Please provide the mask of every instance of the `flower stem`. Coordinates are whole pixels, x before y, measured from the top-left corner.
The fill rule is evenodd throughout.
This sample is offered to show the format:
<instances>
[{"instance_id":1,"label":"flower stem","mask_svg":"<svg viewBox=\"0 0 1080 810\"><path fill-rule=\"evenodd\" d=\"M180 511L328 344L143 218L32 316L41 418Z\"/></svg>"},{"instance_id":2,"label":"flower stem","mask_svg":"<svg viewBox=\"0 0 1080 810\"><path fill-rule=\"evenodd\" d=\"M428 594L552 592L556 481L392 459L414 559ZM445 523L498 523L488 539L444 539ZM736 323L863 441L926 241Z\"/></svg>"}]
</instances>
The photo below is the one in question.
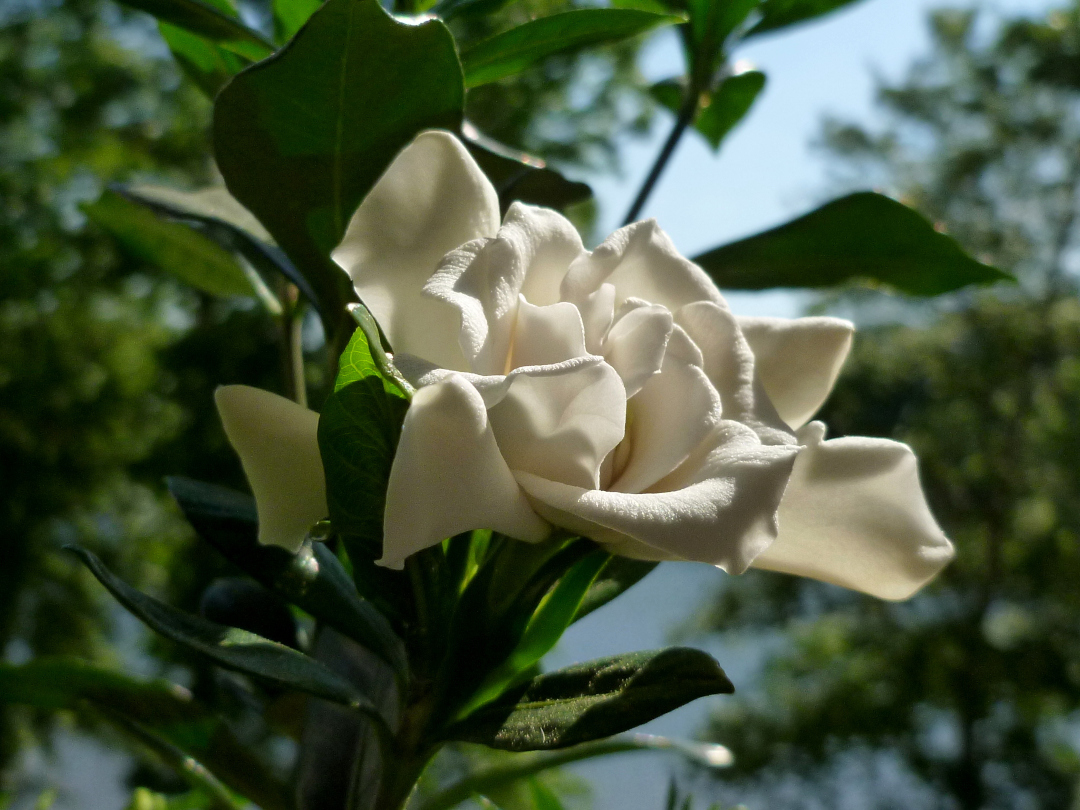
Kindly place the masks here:
<instances>
[{"instance_id":1,"label":"flower stem","mask_svg":"<svg viewBox=\"0 0 1080 810\"><path fill-rule=\"evenodd\" d=\"M679 141L696 116L699 104L699 94L693 87L689 87L684 98L672 130L662 148L626 216L623 225L627 225L637 220L643 207L668 163Z\"/></svg>"}]
</instances>

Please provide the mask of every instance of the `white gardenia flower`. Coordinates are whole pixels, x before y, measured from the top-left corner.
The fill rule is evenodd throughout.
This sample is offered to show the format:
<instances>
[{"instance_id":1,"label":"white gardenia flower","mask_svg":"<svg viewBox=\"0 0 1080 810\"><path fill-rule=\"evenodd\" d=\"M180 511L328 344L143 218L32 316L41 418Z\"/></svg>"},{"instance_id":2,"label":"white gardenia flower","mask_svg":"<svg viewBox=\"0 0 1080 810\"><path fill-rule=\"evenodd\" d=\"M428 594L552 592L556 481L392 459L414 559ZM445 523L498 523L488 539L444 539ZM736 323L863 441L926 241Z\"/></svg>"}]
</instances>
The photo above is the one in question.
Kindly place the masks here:
<instances>
[{"instance_id":1,"label":"white gardenia flower","mask_svg":"<svg viewBox=\"0 0 1080 810\"><path fill-rule=\"evenodd\" d=\"M551 210L515 203L500 223L497 193L456 137L430 130L403 150L356 212L334 256L394 346L397 366L418 388L406 417L387 488L382 564L400 568L408 555L468 529L489 528L530 543L544 539L555 525L590 538L616 554L650 560L695 559L737 574L751 566L812 577L889 599L905 599L937 573L954 554L927 507L909 447L874 437L825 440L825 426L809 420L831 389L851 344L852 324L834 318L736 318L707 274L680 254L653 220L625 226L590 253L568 220ZM328 513L313 412L266 392L230 385L216 396L227 434L240 455L258 504L262 541L296 549L311 524Z\"/></svg>"}]
</instances>

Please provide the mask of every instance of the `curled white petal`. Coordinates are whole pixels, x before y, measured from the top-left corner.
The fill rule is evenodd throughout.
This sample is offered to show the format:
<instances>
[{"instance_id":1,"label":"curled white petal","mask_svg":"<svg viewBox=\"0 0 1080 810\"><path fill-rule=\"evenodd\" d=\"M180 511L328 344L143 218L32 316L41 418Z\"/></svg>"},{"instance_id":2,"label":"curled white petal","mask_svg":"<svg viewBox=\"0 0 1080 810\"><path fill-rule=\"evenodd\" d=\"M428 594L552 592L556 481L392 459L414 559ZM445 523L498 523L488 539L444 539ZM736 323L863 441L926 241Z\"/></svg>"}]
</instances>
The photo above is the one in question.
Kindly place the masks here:
<instances>
[{"instance_id":1,"label":"curled white petal","mask_svg":"<svg viewBox=\"0 0 1080 810\"><path fill-rule=\"evenodd\" d=\"M482 397L461 375L451 374L441 381L418 390L406 415L388 483L384 520L383 566L401 568L406 557L463 531L485 527L533 543L546 537L551 528L531 509L498 449Z\"/></svg>"},{"instance_id":2,"label":"curled white petal","mask_svg":"<svg viewBox=\"0 0 1080 810\"><path fill-rule=\"evenodd\" d=\"M623 381L628 398L633 397L652 376L660 371L673 327L672 314L664 307L632 299L623 304L603 343L602 354L607 362L616 369Z\"/></svg>"},{"instance_id":3,"label":"curled white petal","mask_svg":"<svg viewBox=\"0 0 1080 810\"><path fill-rule=\"evenodd\" d=\"M447 311L460 313L460 347L471 371L482 374L506 374L520 297L537 306L546 306L558 302L558 284L565 269L583 250L579 234L566 219L555 211L514 203L494 238L467 244L448 254L423 288L425 296L440 303Z\"/></svg>"},{"instance_id":4,"label":"curled white petal","mask_svg":"<svg viewBox=\"0 0 1080 810\"><path fill-rule=\"evenodd\" d=\"M829 317L810 317L794 319L741 317L736 320L754 355L755 368L770 399L782 419L793 429L803 426L822 405L832 388L851 347L854 325L848 321Z\"/></svg>"},{"instance_id":5,"label":"curled white petal","mask_svg":"<svg viewBox=\"0 0 1080 810\"><path fill-rule=\"evenodd\" d=\"M448 368L465 368L457 342L458 314L421 294L424 285L446 253L473 239L494 236L500 224L497 193L460 141L448 132L430 131L419 134L394 160L352 217L342 242L332 257L350 276L361 299L376 318L396 351L410 352Z\"/></svg>"},{"instance_id":6,"label":"curled white petal","mask_svg":"<svg viewBox=\"0 0 1080 810\"><path fill-rule=\"evenodd\" d=\"M724 422L716 430L726 431L715 450L696 468L697 478L677 482L684 485L669 490L634 494L587 489L520 472L515 475L531 499L537 512L553 523L589 537L618 554L644 559L682 559L711 563L731 573L741 573L776 537L776 512L795 457L795 447L761 445L753 431L734 423Z\"/></svg>"},{"instance_id":7,"label":"curled white petal","mask_svg":"<svg viewBox=\"0 0 1080 810\"><path fill-rule=\"evenodd\" d=\"M544 306L534 306L521 295L518 308L517 319L508 371L512 369L527 366L553 365L573 358L586 356L584 328L579 310L567 301Z\"/></svg>"},{"instance_id":8,"label":"curled white petal","mask_svg":"<svg viewBox=\"0 0 1080 810\"><path fill-rule=\"evenodd\" d=\"M775 542L754 561L754 567L810 577L892 600L906 599L940 571L953 557L954 550L931 514L920 485L915 456L907 445L884 439L853 437L823 441L825 426L815 421L801 430L799 436L806 445L800 452L779 511L780 532Z\"/></svg>"},{"instance_id":9,"label":"curled white petal","mask_svg":"<svg viewBox=\"0 0 1080 810\"><path fill-rule=\"evenodd\" d=\"M318 414L273 393L242 385L231 385L218 388L215 393L215 400L227 437L239 456L257 504L260 542L297 551L313 523L328 515L325 479L317 440Z\"/></svg>"},{"instance_id":10,"label":"curled white petal","mask_svg":"<svg viewBox=\"0 0 1080 810\"><path fill-rule=\"evenodd\" d=\"M619 306L628 298L637 298L666 307L673 312L686 304L697 301L723 302L722 296L704 271L680 254L668 236L660 229L655 220L646 220L623 227L612 234L590 254L586 254L570 265L561 286L562 299L579 304L604 283L611 283L616 289L615 307Z\"/></svg>"},{"instance_id":11,"label":"curled white petal","mask_svg":"<svg viewBox=\"0 0 1080 810\"><path fill-rule=\"evenodd\" d=\"M497 403L489 405L489 416L500 450L515 474L521 471L588 488L598 488L601 463L624 437L626 406L625 392L618 374L599 358L583 358L560 366L517 369L503 384Z\"/></svg>"}]
</instances>

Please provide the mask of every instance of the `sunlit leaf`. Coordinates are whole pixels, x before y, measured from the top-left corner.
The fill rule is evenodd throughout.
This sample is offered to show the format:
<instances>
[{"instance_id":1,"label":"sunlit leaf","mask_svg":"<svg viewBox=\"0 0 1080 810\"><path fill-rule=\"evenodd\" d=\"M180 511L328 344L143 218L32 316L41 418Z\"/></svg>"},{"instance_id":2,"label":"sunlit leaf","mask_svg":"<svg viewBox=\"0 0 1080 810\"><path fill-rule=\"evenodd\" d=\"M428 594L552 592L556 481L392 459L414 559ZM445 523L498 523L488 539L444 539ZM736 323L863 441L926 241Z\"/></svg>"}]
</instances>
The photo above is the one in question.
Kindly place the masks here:
<instances>
[{"instance_id":1,"label":"sunlit leaf","mask_svg":"<svg viewBox=\"0 0 1080 810\"><path fill-rule=\"evenodd\" d=\"M830 287L852 279L880 282L912 295L938 295L972 284L987 284L1012 278L1008 274L970 258L953 239L937 231L921 214L881 194L860 192L833 201L787 224L701 254L693 259L724 289L763 289L777 287Z\"/></svg>"},{"instance_id":2,"label":"sunlit leaf","mask_svg":"<svg viewBox=\"0 0 1080 810\"><path fill-rule=\"evenodd\" d=\"M322 4L322 0L273 0L274 15L280 39L285 42L291 39Z\"/></svg>"},{"instance_id":3,"label":"sunlit leaf","mask_svg":"<svg viewBox=\"0 0 1080 810\"><path fill-rule=\"evenodd\" d=\"M579 605L573 621L577 621L606 604L627 590L656 568L659 563L637 560L613 554L596 577Z\"/></svg>"},{"instance_id":4,"label":"sunlit leaf","mask_svg":"<svg viewBox=\"0 0 1080 810\"><path fill-rule=\"evenodd\" d=\"M536 677L482 708L447 731L447 739L475 742L506 750L523 751L560 748L610 736L640 725L703 696L735 691L717 662L706 653L688 648L671 648L659 651L632 653L576 665Z\"/></svg>"},{"instance_id":5,"label":"sunlit leaf","mask_svg":"<svg viewBox=\"0 0 1080 810\"><path fill-rule=\"evenodd\" d=\"M695 128L716 151L731 131L747 114L766 84L766 76L758 71L749 71L725 78L703 105L694 122ZM650 86L650 93L657 101L677 115L683 103L684 86L680 81L669 79Z\"/></svg>"},{"instance_id":6,"label":"sunlit leaf","mask_svg":"<svg viewBox=\"0 0 1080 810\"><path fill-rule=\"evenodd\" d=\"M672 14L656 14L640 10L609 8L593 8L572 10L533 20L471 46L462 55L466 86L473 87L498 80L520 72L548 56L588 46L618 41L657 27L683 22L683 18Z\"/></svg>"},{"instance_id":7,"label":"sunlit leaf","mask_svg":"<svg viewBox=\"0 0 1080 810\"><path fill-rule=\"evenodd\" d=\"M106 192L95 202L84 205L83 209L90 219L113 235L131 254L172 274L189 284L208 293L221 296L239 295L254 296L255 292L252 282L232 254L210 239L181 224L166 221L146 208L110 190Z\"/></svg>"}]
</instances>

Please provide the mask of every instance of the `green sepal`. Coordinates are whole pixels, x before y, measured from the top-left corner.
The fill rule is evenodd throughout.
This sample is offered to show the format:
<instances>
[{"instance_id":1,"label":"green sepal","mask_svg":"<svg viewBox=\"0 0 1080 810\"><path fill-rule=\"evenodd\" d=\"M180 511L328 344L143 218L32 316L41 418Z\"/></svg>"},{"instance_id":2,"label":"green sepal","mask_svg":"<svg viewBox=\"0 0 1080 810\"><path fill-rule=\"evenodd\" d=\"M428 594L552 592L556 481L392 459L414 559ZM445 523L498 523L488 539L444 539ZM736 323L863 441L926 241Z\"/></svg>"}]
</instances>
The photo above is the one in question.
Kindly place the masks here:
<instances>
[{"instance_id":1,"label":"green sepal","mask_svg":"<svg viewBox=\"0 0 1080 810\"><path fill-rule=\"evenodd\" d=\"M701 697L735 691L719 664L708 654L691 648L671 648L658 651L632 653L580 664L533 678L483 707L446 731L445 739L479 743L506 750L525 751L561 748L595 740L631 729Z\"/></svg>"}]
</instances>

